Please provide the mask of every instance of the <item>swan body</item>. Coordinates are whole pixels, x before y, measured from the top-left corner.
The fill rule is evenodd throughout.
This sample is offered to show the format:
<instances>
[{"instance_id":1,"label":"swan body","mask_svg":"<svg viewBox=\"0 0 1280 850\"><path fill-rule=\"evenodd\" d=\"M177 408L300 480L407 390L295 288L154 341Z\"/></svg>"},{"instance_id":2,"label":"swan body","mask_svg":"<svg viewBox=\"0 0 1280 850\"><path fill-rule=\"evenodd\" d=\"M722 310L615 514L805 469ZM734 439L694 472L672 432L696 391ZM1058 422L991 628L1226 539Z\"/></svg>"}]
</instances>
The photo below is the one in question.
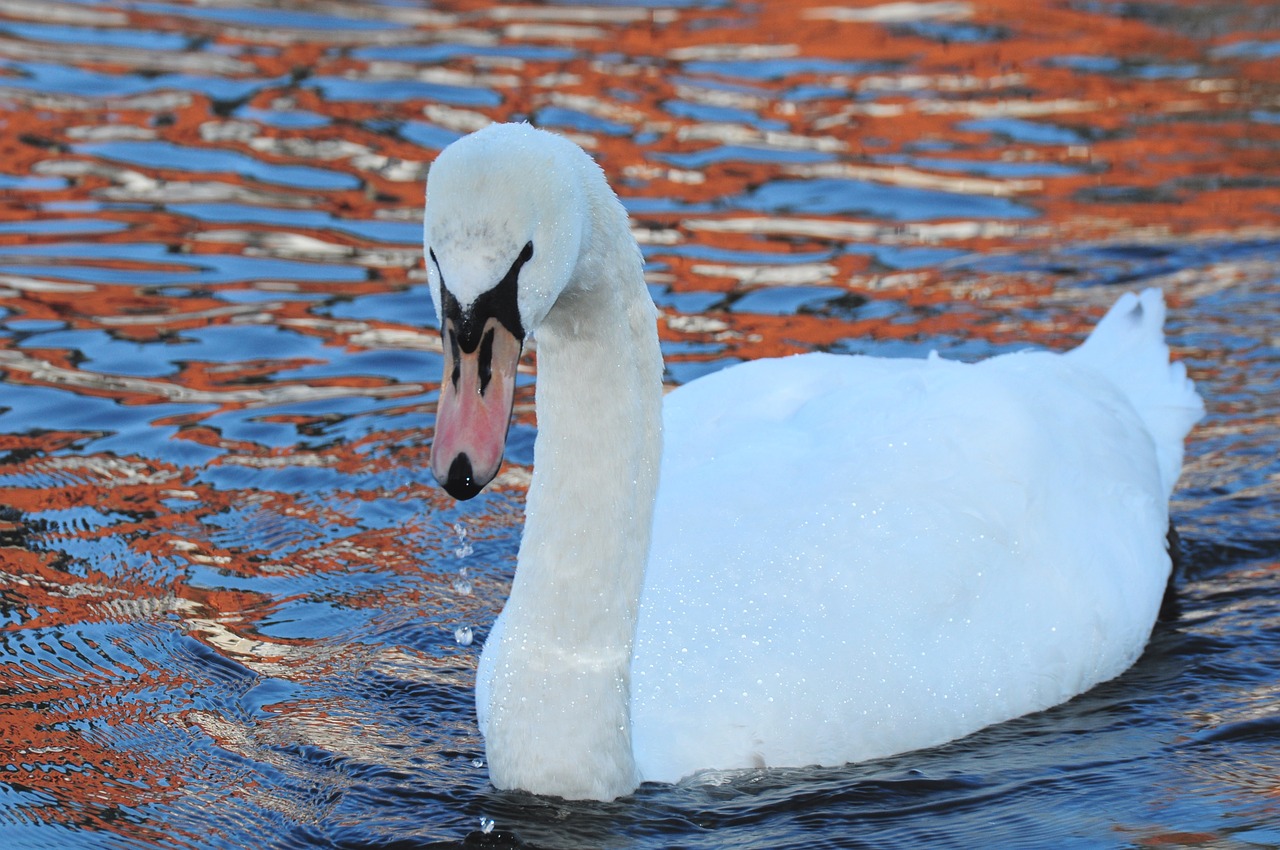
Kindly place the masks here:
<instances>
[{"instance_id":1,"label":"swan body","mask_svg":"<svg viewBox=\"0 0 1280 850\"><path fill-rule=\"evenodd\" d=\"M1183 440L1203 408L1181 364L1169 364L1159 292L1122 296L1082 346L1064 354L1026 351L974 363L811 354L742 364L695 381L663 397L655 317L625 213L595 164L570 141L523 125L493 125L446 148L429 174L425 235L431 289L445 338L446 364L432 458L433 471L451 493L470 498L497 472L519 345L532 332L538 337L538 433L523 536L510 598L486 641L477 677L477 711L494 785L571 798L613 799L645 781L676 781L700 770L842 764L938 744L998 722L1057 704L1126 670L1145 648L1169 575L1167 502L1181 466Z\"/></svg>"}]
</instances>

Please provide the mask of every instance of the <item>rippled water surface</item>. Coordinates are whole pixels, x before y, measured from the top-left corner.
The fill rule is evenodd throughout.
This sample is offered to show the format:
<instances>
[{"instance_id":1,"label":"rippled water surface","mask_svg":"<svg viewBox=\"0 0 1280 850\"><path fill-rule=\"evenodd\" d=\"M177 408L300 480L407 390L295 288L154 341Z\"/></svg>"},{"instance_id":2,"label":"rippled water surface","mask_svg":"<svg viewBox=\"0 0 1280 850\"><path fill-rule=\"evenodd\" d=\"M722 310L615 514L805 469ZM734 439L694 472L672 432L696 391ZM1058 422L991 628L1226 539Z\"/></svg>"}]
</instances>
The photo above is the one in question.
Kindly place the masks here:
<instances>
[{"instance_id":1,"label":"rippled water surface","mask_svg":"<svg viewBox=\"0 0 1280 850\"><path fill-rule=\"evenodd\" d=\"M502 6L484 2L75 2L0 0L0 725L0 846L22 848L393 846L684 847L1280 846L1280 460L1280 13L1271 1L953 0L885 5L723 0ZM422 179L440 147L490 120L516 117L569 134L597 155L634 215L673 384L741 360L805 350L973 358L1025 346L1070 346L1122 290L1156 284L1169 295L1171 340L1204 392L1210 414L1193 435L1174 513L1186 549L1176 617L1158 626L1146 655L1131 672L1065 705L936 749L839 769L739 775L644 789L610 805L553 803L489 788L470 702L475 660L511 576L533 443L532 370L519 393L510 462L494 491L460 507L435 488L425 468L442 361L420 260Z\"/></svg>"}]
</instances>

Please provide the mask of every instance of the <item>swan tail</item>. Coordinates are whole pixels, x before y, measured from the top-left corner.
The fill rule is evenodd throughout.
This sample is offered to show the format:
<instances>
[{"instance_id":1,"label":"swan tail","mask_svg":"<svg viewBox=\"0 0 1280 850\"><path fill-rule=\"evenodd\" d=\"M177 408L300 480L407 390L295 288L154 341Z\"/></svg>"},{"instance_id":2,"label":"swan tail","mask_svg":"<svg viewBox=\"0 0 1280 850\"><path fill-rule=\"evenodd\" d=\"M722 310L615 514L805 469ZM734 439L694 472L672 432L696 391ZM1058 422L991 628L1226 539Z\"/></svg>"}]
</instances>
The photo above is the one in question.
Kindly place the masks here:
<instances>
[{"instance_id":1,"label":"swan tail","mask_svg":"<svg viewBox=\"0 0 1280 850\"><path fill-rule=\"evenodd\" d=\"M1125 293L1110 309L1084 342L1067 355L1104 375L1127 397L1142 419L1156 446L1162 482L1167 493L1171 492L1181 470L1185 437L1204 413L1204 405L1182 362L1170 362L1170 353L1164 337L1166 309L1162 292L1154 287L1138 293Z\"/></svg>"}]
</instances>

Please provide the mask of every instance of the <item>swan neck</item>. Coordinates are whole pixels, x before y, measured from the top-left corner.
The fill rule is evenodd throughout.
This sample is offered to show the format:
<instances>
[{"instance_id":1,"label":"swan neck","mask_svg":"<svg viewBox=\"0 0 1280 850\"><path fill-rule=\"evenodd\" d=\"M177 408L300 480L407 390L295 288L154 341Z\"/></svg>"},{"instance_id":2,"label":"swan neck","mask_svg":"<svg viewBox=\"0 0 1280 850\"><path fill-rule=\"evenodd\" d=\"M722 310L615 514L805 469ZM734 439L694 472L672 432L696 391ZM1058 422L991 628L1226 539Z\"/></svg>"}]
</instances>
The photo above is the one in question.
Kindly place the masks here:
<instances>
[{"instance_id":1,"label":"swan neck","mask_svg":"<svg viewBox=\"0 0 1280 850\"><path fill-rule=\"evenodd\" d=\"M501 619L501 646L486 649L486 663L492 666L487 739L491 775L496 785L567 797L609 799L633 791L638 781L630 744L630 660L650 538L661 451L661 359L656 331L656 312L643 280L639 254L620 207L611 196L589 235L574 279L538 330L537 438L524 533L513 587Z\"/></svg>"}]
</instances>

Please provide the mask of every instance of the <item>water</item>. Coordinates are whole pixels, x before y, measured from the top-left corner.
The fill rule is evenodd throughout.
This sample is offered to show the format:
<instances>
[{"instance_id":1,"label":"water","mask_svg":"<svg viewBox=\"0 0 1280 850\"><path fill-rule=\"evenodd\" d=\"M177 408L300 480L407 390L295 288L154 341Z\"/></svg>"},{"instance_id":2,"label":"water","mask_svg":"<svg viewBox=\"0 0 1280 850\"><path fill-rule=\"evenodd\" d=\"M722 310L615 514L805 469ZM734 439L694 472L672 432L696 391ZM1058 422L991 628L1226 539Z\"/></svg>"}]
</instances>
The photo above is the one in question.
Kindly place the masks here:
<instances>
[{"instance_id":1,"label":"water","mask_svg":"<svg viewBox=\"0 0 1280 850\"><path fill-rule=\"evenodd\" d=\"M13 848L230 847L1280 847L1280 535L1277 530L1280 292L1280 19L1273 5L1246 1L1005 5L991 0L855 9L818 4L706 2L523 6L334 2L319 4L3 2L0 6L0 371L0 716L3 720L0 844ZM489 119L527 118L571 134L595 151L635 216L673 382L738 361L810 349L973 358L1027 346L1070 346L1122 289L1162 285L1172 302L1169 334L1208 400L1173 507L1186 555L1175 618L1158 625L1147 654L1129 673L1067 704L936 749L844 768L709 777L609 804L565 804L490 789L470 704L474 662L510 579L532 451L532 376L521 378L509 464L494 491L460 507L433 485L426 464L441 361L419 256L422 179L438 148Z\"/></svg>"}]
</instances>

